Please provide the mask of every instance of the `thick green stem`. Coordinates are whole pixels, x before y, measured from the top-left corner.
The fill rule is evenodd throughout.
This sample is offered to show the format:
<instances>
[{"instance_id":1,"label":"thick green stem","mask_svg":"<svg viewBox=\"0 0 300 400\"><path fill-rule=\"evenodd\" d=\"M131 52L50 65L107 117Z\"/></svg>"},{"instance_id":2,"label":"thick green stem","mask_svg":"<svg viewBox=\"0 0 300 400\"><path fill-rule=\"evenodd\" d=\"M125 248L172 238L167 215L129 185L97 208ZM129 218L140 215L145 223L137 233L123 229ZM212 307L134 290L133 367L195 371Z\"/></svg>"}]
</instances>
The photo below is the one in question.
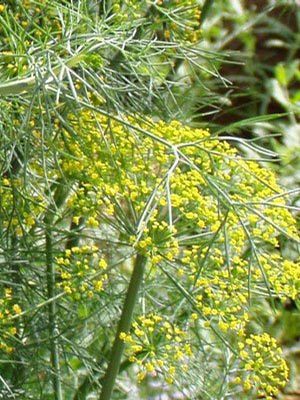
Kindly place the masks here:
<instances>
[{"instance_id":1,"label":"thick green stem","mask_svg":"<svg viewBox=\"0 0 300 400\"><path fill-rule=\"evenodd\" d=\"M0 82L0 96L8 96L17 95L31 91L39 82L35 76L30 77L18 79L9 80L5 82ZM69 68L75 67L82 60L84 53L78 54L65 61L65 65ZM54 67L52 73L54 75L58 75L62 69L62 65ZM47 80L47 75L46 72L43 78L44 81L47 81L48 84L55 80L54 78L48 74L49 76Z\"/></svg>"},{"instance_id":2,"label":"thick green stem","mask_svg":"<svg viewBox=\"0 0 300 400\"><path fill-rule=\"evenodd\" d=\"M139 291L142 281L147 259L145 256L137 254L134 269L131 278L124 303L120 320L118 326L112 350L111 357L105 376L104 375L102 390L99 400L110 400L113 390L116 378L119 371L122 356L124 348L124 341L120 339L120 333L123 332L127 333L130 329L133 312L138 296Z\"/></svg>"},{"instance_id":3,"label":"thick green stem","mask_svg":"<svg viewBox=\"0 0 300 400\"><path fill-rule=\"evenodd\" d=\"M48 306L49 329L50 343L50 351L52 371L52 378L54 394L54 400L63 400L61 383L60 376L59 351L56 336L57 338L56 306L56 302L52 301ZM55 297L55 266L53 262L52 246L52 242L51 227L47 223L46 230L46 254L47 276L47 291L48 299L51 299Z\"/></svg>"}]
</instances>

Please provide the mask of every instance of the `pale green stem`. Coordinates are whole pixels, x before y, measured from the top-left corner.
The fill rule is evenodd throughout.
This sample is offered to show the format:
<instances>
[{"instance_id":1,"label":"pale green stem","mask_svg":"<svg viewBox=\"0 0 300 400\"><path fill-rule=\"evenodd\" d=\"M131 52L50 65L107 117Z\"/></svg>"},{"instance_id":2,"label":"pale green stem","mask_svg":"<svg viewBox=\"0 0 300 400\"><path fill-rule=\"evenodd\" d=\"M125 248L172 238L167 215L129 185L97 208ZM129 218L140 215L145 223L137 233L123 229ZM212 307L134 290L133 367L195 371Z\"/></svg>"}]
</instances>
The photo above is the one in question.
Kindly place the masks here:
<instances>
[{"instance_id":1,"label":"pale green stem","mask_svg":"<svg viewBox=\"0 0 300 400\"><path fill-rule=\"evenodd\" d=\"M120 339L121 332L128 333L131 327L131 322L134 309L136 302L137 302L139 290L142 282L147 259L145 256L138 254L136 258L134 267L128 288L117 330L109 364L105 376L104 376L101 394L98 400L110 400L118 373L125 344L123 340Z\"/></svg>"},{"instance_id":2,"label":"pale green stem","mask_svg":"<svg viewBox=\"0 0 300 400\"><path fill-rule=\"evenodd\" d=\"M3 83L0 82L0 96L7 96L16 95L27 92L36 86L37 82L37 78L34 76L20 79L9 80ZM57 76L60 72L63 67L71 68L76 66L82 59L84 54L78 54L65 61L65 64L63 64L54 68L51 76L48 71L43 78L49 85L54 79L53 75ZM47 75L49 76L47 80Z\"/></svg>"},{"instance_id":3,"label":"pale green stem","mask_svg":"<svg viewBox=\"0 0 300 400\"><path fill-rule=\"evenodd\" d=\"M57 321L57 313L55 295L56 297L56 292L55 263L53 263L53 252L52 231L52 227L54 220L54 210L56 206L58 208L63 204L69 189L65 189L61 182L59 183L54 195L54 201L55 207L50 207L44 218L45 228L46 256L47 291L47 295L48 299L54 299L48 305L49 332L50 350L50 359L52 371L52 379L54 400L63 400L60 369L59 354L59 349L57 341L58 332Z\"/></svg>"},{"instance_id":4,"label":"pale green stem","mask_svg":"<svg viewBox=\"0 0 300 400\"><path fill-rule=\"evenodd\" d=\"M52 301L52 302L48 304L49 331L50 341L50 351L52 371L52 378L54 394L54 400L63 400L61 383L60 376L59 351L56 336L57 336L56 305L56 301ZM51 226L47 222L46 229L46 254L47 276L47 294L49 299L53 299L55 296L55 264L53 263L52 244Z\"/></svg>"}]
</instances>

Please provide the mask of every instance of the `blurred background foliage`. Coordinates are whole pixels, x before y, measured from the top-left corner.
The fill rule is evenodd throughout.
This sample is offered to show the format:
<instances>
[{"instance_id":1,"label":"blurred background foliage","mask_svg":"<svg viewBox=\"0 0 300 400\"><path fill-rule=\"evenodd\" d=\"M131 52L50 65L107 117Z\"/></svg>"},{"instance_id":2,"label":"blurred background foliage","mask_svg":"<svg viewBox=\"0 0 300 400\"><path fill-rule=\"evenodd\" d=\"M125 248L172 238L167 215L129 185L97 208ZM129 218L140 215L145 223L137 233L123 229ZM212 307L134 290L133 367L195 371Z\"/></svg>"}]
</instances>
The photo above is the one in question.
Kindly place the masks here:
<instances>
[{"instance_id":1,"label":"blurred background foliage","mask_svg":"<svg viewBox=\"0 0 300 400\"><path fill-rule=\"evenodd\" d=\"M281 181L287 188L294 189L299 185L300 178L299 173L300 162L299 158L300 134L299 116L300 108L300 68L299 64L300 32L300 10L298 1L253 1L233 0L231 1L215 1L203 26L201 47L210 51L222 52L225 62L213 62L209 72L194 73L189 69L181 71L190 84L187 91L195 108L191 108L191 103L183 100L182 106L190 117L202 122L204 120L217 130L224 127L228 133L259 141L260 145L265 146L273 150L280 156L280 160L271 165L279 173ZM246 124L239 122L252 117L264 116L270 114L283 114L273 121L262 118L261 122L253 120ZM203 94L207 94L207 89L214 101L202 105ZM299 200L299 194L295 194L294 199L295 205ZM199 120L195 111L200 114ZM207 119L202 117L208 115Z\"/></svg>"}]
</instances>

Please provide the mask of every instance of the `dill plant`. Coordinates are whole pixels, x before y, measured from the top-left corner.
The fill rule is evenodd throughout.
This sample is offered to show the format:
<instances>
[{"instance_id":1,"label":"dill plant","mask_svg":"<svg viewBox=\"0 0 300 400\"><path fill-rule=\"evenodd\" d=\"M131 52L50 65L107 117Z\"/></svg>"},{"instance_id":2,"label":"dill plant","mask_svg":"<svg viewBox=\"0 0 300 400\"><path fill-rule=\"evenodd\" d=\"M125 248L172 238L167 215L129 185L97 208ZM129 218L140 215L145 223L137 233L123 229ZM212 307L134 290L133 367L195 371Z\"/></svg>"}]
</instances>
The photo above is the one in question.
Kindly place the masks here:
<instances>
[{"instance_id":1,"label":"dill plant","mask_svg":"<svg viewBox=\"0 0 300 400\"><path fill-rule=\"evenodd\" d=\"M168 1L41 2L33 1L10 1L0 6L1 30L1 121L0 235L1 255L1 394L7 398L34 399L77 399L144 398L157 389L171 398L174 394L193 399L253 399L256 395L272 400L288 381L288 368L278 344L260 319L259 308L277 302L289 298L296 301L299 294L299 263L282 255L281 242L285 237L297 246L299 242L294 218L274 174L253 161L242 157L227 136L215 136L206 129L189 127L178 104L183 84L179 74L182 63L208 71L214 59L220 60L222 56L200 49L200 25L213 2L205 1L202 18L198 2L190 0Z\"/></svg>"}]
</instances>

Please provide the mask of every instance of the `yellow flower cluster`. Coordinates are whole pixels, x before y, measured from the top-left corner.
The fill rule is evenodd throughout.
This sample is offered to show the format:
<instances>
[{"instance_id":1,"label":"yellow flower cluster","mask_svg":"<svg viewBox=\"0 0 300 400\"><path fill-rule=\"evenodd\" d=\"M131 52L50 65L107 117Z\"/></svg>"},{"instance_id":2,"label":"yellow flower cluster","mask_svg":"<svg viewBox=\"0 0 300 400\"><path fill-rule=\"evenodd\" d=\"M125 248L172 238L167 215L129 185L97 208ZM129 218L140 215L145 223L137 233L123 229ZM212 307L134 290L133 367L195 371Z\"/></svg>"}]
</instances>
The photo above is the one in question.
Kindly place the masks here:
<instances>
[{"instance_id":1,"label":"yellow flower cluster","mask_svg":"<svg viewBox=\"0 0 300 400\"><path fill-rule=\"evenodd\" d=\"M0 350L6 353L11 353L14 349L12 345L11 346L12 341L12 337L16 335L17 331L16 327L10 319L12 316L20 314L22 312L21 308L18 304L14 302L12 288L5 288L1 296L0 301Z\"/></svg>"},{"instance_id":2,"label":"yellow flower cluster","mask_svg":"<svg viewBox=\"0 0 300 400\"><path fill-rule=\"evenodd\" d=\"M245 279L248 273L246 268L247 262L240 259L236 258L229 268L221 268L225 263L220 249L214 249L214 253L209 256L210 267L196 282L195 301L200 312L210 323L215 322L221 331L225 332L229 331L236 331L240 336L244 335L244 330L249 320L248 307L248 297Z\"/></svg>"},{"instance_id":3,"label":"yellow flower cluster","mask_svg":"<svg viewBox=\"0 0 300 400\"><path fill-rule=\"evenodd\" d=\"M25 232L29 232L35 225L41 214L44 210L44 206L45 204L42 198L38 194L30 192L28 193L23 183L23 178L16 177L18 178L0 178L0 207L5 210L6 216L1 222L2 229L11 231L19 237L23 236ZM23 193L20 188L24 189Z\"/></svg>"},{"instance_id":4,"label":"yellow flower cluster","mask_svg":"<svg viewBox=\"0 0 300 400\"><path fill-rule=\"evenodd\" d=\"M135 245L135 236L131 236L132 243L139 252L148 256L154 265L165 259L170 261L174 260L179 253L179 246L178 241L173 237L176 232L175 227L170 227L166 221L157 221L157 212L154 212L149 221L148 227L143 230L143 235L139 241Z\"/></svg>"},{"instance_id":5,"label":"yellow flower cluster","mask_svg":"<svg viewBox=\"0 0 300 400\"><path fill-rule=\"evenodd\" d=\"M63 152L59 160L63 173L79 183L68 201L69 209L74 211L75 218L86 217L91 227L97 227L101 221L109 221L128 236L128 240L141 252L148 255L155 264L163 260L179 262L177 270L179 275L193 281L201 264L201 278L226 280L227 272L234 281L233 292L239 287L240 296L244 299L245 291L269 283L275 285L274 290L280 295L296 297L298 282L297 264L291 261L285 262L280 256L271 269L266 265L272 261L268 256L270 249L274 254L278 245L277 238L281 232L296 240L297 236L295 220L286 208L281 191L272 172L267 172L256 163L242 160L228 143L212 138L207 130L187 128L176 121L169 123L146 120L138 123L134 118L125 118L124 123L84 110L76 117L71 115L70 122L76 135L66 132L60 146ZM213 240L213 245L203 246L200 252L197 244L185 244L183 232L188 231L204 238L207 243ZM244 255L248 248L256 256L246 259ZM150 135L128 127L128 123L144 131L150 132ZM176 151L181 153L176 161ZM68 157L65 153L65 145L68 149ZM138 222L140 231L135 231ZM250 289L248 279L251 274ZM268 257L268 263L262 261Z\"/></svg>"},{"instance_id":6,"label":"yellow flower cluster","mask_svg":"<svg viewBox=\"0 0 300 400\"><path fill-rule=\"evenodd\" d=\"M259 396L267 400L271 400L279 393L279 389L285 386L288 379L288 368L285 361L282 356L282 351L277 345L276 340L268 335L267 333L261 334L252 334L247 338L245 340L238 343L239 349L239 355L242 362L242 366L245 376L243 380L239 376L235 381L236 385L241 383L245 391L252 391L255 389Z\"/></svg>"},{"instance_id":7,"label":"yellow flower cluster","mask_svg":"<svg viewBox=\"0 0 300 400\"><path fill-rule=\"evenodd\" d=\"M74 300L80 300L93 297L95 293L101 292L108 277L105 272L107 268L107 263L105 259L100 256L98 247L94 245L75 246L65 251L62 257L57 257L56 262L58 271L61 281L57 283L57 286L62 288L68 296Z\"/></svg>"},{"instance_id":8,"label":"yellow flower cluster","mask_svg":"<svg viewBox=\"0 0 300 400\"><path fill-rule=\"evenodd\" d=\"M272 294L284 299L288 297L295 299L299 294L299 264L282 257L278 243L279 234L297 240L296 222L286 208L283 193L276 182L275 175L266 171L255 162L243 160L228 143L211 135L206 129L193 129L175 121L169 123L129 117L109 118L85 109L68 116L69 127L61 126L59 121L54 121L57 138L55 149L59 167L49 171L53 180L67 179L70 188L65 211L74 224L88 229L91 234L109 225L121 243L147 256L153 267L147 278L164 276L160 266L167 270L191 296L194 306L192 319L201 318L207 326L219 331L229 339L238 336L241 344L255 338L247 336L251 325L251 306L249 300L254 292L258 302ZM147 372L164 374L171 383L175 378L175 358L175 350L166 335L176 342L171 332L175 327L154 315L137 320L131 333L122 333L122 339L129 345L128 356L141 367L139 378L143 378ZM104 270L98 271L93 256L99 250L74 248L57 258L58 269L62 280L59 284L73 298L89 297L102 286L107 278ZM249 377L252 386L271 394L264 386L267 381L275 394L277 381L268 379L255 386ZM164 338L159 344L150 332L157 329ZM39 160L31 167L39 174ZM255 362L255 352L248 351L251 356ZM262 357L264 363L269 366L267 357ZM95 274L101 280L96 284L94 278ZM183 359L190 353L187 346ZM277 354L272 341L272 351Z\"/></svg>"},{"instance_id":9,"label":"yellow flower cluster","mask_svg":"<svg viewBox=\"0 0 300 400\"><path fill-rule=\"evenodd\" d=\"M155 22L161 21L165 25L164 34L165 39L169 40L182 40L194 43L198 41L201 35L200 24L200 19L201 13L199 3L197 0L178 0L174 1L158 0L156 4L159 12L155 19Z\"/></svg>"},{"instance_id":10,"label":"yellow flower cluster","mask_svg":"<svg viewBox=\"0 0 300 400\"><path fill-rule=\"evenodd\" d=\"M199 40L201 32L200 29L200 18L201 12L198 0L178 0L174 1L158 0L154 2L146 0L113 0L112 5L113 21L120 23L128 20L140 19L141 23L146 20L144 28L148 35L150 30L158 35L162 39L175 41L182 40L194 43ZM149 21L152 22L150 26Z\"/></svg>"},{"instance_id":11,"label":"yellow flower cluster","mask_svg":"<svg viewBox=\"0 0 300 400\"><path fill-rule=\"evenodd\" d=\"M273 253L271 254L264 254L259 257L260 263L262 268L265 272L272 288L279 297L283 299L288 298L294 299L294 300L298 298L300 291L300 261L293 261L285 259L278 253ZM260 272L256 271L258 278L262 279L262 274L260 270ZM278 264L282 267L278 268Z\"/></svg>"},{"instance_id":12,"label":"yellow flower cluster","mask_svg":"<svg viewBox=\"0 0 300 400\"><path fill-rule=\"evenodd\" d=\"M123 22L127 20L131 20L133 18L137 19L142 17L147 10L147 2L144 0L113 0L111 4L111 10L113 14L113 22L118 23ZM128 18L129 15L132 18Z\"/></svg>"},{"instance_id":13,"label":"yellow flower cluster","mask_svg":"<svg viewBox=\"0 0 300 400\"><path fill-rule=\"evenodd\" d=\"M172 384L176 378L176 375L184 373L188 370L188 363L192 356L192 352L191 347L187 340L187 333L181 329L175 324L171 323L164 318L156 314L149 314L147 315L138 317L133 324L131 333L121 332L120 337L127 345L125 352L130 362L136 363L139 367L138 380L141 381L149 374L153 376L162 375L167 383Z\"/></svg>"}]
</instances>

